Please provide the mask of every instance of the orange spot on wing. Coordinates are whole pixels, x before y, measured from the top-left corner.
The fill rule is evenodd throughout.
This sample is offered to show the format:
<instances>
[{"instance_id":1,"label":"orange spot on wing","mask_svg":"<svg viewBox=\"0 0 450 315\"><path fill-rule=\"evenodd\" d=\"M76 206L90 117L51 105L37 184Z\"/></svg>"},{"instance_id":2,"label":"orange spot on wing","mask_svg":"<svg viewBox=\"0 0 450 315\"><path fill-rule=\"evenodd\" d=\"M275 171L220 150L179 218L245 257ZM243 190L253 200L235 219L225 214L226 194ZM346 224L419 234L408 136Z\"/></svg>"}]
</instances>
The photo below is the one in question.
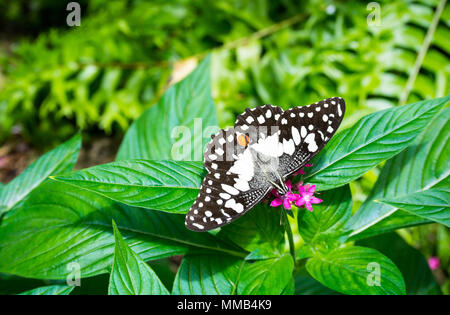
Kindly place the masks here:
<instances>
[{"instance_id":1,"label":"orange spot on wing","mask_svg":"<svg viewBox=\"0 0 450 315\"><path fill-rule=\"evenodd\" d=\"M238 144L241 146L246 147L247 145L250 141L250 139L248 135L239 135L237 138Z\"/></svg>"}]
</instances>

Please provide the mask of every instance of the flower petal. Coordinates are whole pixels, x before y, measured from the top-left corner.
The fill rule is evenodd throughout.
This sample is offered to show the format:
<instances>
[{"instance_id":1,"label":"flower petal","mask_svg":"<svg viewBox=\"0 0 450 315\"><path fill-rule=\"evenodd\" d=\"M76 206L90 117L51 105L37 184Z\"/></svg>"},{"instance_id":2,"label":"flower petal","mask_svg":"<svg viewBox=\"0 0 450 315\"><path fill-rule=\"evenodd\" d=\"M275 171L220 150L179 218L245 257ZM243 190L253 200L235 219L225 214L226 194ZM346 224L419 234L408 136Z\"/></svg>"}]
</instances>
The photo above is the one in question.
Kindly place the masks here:
<instances>
[{"instance_id":1,"label":"flower petal","mask_svg":"<svg viewBox=\"0 0 450 315\"><path fill-rule=\"evenodd\" d=\"M270 206L275 207L277 207L281 205L283 201L282 200L281 198L277 198L273 200L272 201L270 204Z\"/></svg>"},{"instance_id":2,"label":"flower petal","mask_svg":"<svg viewBox=\"0 0 450 315\"><path fill-rule=\"evenodd\" d=\"M291 182L290 180L286 181L285 183L289 190L290 191L292 187Z\"/></svg>"},{"instance_id":3,"label":"flower petal","mask_svg":"<svg viewBox=\"0 0 450 315\"><path fill-rule=\"evenodd\" d=\"M298 200L295 202L295 205L298 207L303 207L305 204L305 200L302 198Z\"/></svg>"},{"instance_id":4,"label":"flower petal","mask_svg":"<svg viewBox=\"0 0 450 315\"><path fill-rule=\"evenodd\" d=\"M313 196L310 198L310 203L313 204L318 204L322 202L323 200Z\"/></svg>"},{"instance_id":5,"label":"flower petal","mask_svg":"<svg viewBox=\"0 0 450 315\"><path fill-rule=\"evenodd\" d=\"M305 174L305 170L304 172L303 168L302 168L296 172L295 175L304 175Z\"/></svg>"},{"instance_id":6,"label":"flower petal","mask_svg":"<svg viewBox=\"0 0 450 315\"><path fill-rule=\"evenodd\" d=\"M291 208L291 202L287 199L286 198L283 202L283 204L284 208L290 210Z\"/></svg>"},{"instance_id":7,"label":"flower petal","mask_svg":"<svg viewBox=\"0 0 450 315\"><path fill-rule=\"evenodd\" d=\"M279 193L278 192L276 189L272 189L270 193L274 196L276 197L280 197Z\"/></svg>"},{"instance_id":8,"label":"flower petal","mask_svg":"<svg viewBox=\"0 0 450 315\"><path fill-rule=\"evenodd\" d=\"M312 208L311 202L310 204L309 202L305 204L305 206L311 213L313 210L313 206Z\"/></svg>"},{"instance_id":9,"label":"flower petal","mask_svg":"<svg viewBox=\"0 0 450 315\"><path fill-rule=\"evenodd\" d=\"M306 186L304 186L300 183L299 182L298 189L299 193L301 194L306 192L305 187Z\"/></svg>"}]
</instances>

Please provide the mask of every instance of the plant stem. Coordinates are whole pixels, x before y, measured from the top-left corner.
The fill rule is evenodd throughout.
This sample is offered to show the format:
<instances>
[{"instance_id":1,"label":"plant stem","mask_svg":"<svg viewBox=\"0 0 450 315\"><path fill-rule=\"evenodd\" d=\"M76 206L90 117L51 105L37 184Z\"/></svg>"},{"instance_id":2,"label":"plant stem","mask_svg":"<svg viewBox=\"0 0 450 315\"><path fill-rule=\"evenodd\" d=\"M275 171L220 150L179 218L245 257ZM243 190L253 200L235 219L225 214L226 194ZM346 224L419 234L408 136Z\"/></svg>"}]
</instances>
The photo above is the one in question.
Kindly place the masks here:
<instances>
[{"instance_id":1,"label":"plant stem","mask_svg":"<svg viewBox=\"0 0 450 315\"><path fill-rule=\"evenodd\" d=\"M294 245L293 236L289 221L287 215L287 214L285 209L282 209L282 214L284 226L286 233L287 233L290 251L291 254L295 265L296 258L295 253L295 249Z\"/></svg>"},{"instance_id":2,"label":"plant stem","mask_svg":"<svg viewBox=\"0 0 450 315\"><path fill-rule=\"evenodd\" d=\"M402 105L406 103L409 95L413 88L417 77L422 66L423 61L431 43L436 29L438 25L441 15L445 7L446 0L441 0L437 7L431 23L429 27L422 45L416 59L415 64L411 72L407 82L404 90L400 97L399 104Z\"/></svg>"}]
</instances>

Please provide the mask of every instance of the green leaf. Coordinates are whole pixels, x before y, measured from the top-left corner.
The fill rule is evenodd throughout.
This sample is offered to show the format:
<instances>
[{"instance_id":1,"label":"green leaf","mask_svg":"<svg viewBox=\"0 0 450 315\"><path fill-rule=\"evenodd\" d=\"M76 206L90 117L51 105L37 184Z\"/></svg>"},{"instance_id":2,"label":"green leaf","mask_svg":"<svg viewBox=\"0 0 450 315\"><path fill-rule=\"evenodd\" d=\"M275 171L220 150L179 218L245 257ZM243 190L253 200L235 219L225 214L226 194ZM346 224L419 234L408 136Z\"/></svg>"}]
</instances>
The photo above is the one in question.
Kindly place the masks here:
<instances>
[{"instance_id":1,"label":"green leaf","mask_svg":"<svg viewBox=\"0 0 450 315\"><path fill-rule=\"evenodd\" d=\"M146 261L186 253L188 249L199 252L207 250L233 255L243 258L248 254L227 244L208 233L198 233L190 231L184 226L184 215L172 214L122 205L100 195L56 181L46 181L35 190L20 204L6 214L1 223L0 230L0 272L42 279L64 279L73 270L67 270L68 263L77 262L81 268L81 277L87 277L102 273L108 272L112 263L114 247L114 240L111 223L112 218L116 222L131 249Z\"/></svg>"},{"instance_id":2,"label":"green leaf","mask_svg":"<svg viewBox=\"0 0 450 315\"><path fill-rule=\"evenodd\" d=\"M281 295L294 295L295 293L295 281L293 277L291 279L281 293Z\"/></svg>"},{"instance_id":3,"label":"green leaf","mask_svg":"<svg viewBox=\"0 0 450 315\"><path fill-rule=\"evenodd\" d=\"M379 201L400 209L406 210L412 214L443 224L450 228L450 187L435 188L402 196L380 199Z\"/></svg>"},{"instance_id":4,"label":"green leaf","mask_svg":"<svg viewBox=\"0 0 450 315\"><path fill-rule=\"evenodd\" d=\"M49 286L45 286L33 289L19 294L20 295L69 295L72 291L74 288L74 286L58 285L51 285Z\"/></svg>"},{"instance_id":5,"label":"green leaf","mask_svg":"<svg viewBox=\"0 0 450 315\"><path fill-rule=\"evenodd\" d=\"M266 294L275 295L281 294L291 280L294 264L292 257L287 254L279 257L265 260L259 260L252 263L246 262L242 270L239 280L237 293L240 295L262 295Z\"/></svg>"},{"instance_id":6,"label":"green leaf","mask_svg":"<svg viewBox=\"0 0 450 315\"><path fill-rule=\"evenodd\" d=\"M294 295L335 295L339 293L330 289L323 285L308 274L305 267L301 267L294 277L295 289Z\"/></svg>"},{"instance_id":7,"label":"green leaf","mask_svg":"<svg viewBox=\"0 0 450 315\"><path fill-rule=\"evenodd\" d=\"M351 218L345 228L352 238L361 238L360 233L370 228L365 234L367 236L374 235L402 227L431 222L425 219L400 210L390 205L374 202L380 199L394 199L398 197L420 192L430 189L444 182L450 174L450 161L448 157L450 153L450 147L448 123L450 119L450 108L446 108L438 114L408 148L392 159L386 162L375 185L367 199L360 208ZM390 218L395 213L395 218Z\"/></svg>"},{"instance_id":8,"label":"green leaf","mask_svg":"<svg viewBox=\"0 0 450 315\"><path fill-rule=\"evenodd\" d=\"M210 78L210 57L208 56L188 77L168 89L156 104L144 112L132 125L128 130L117 154L117 160L132 159L165 160L163 159L202 161L203 145L216 131L212 131L205 135L205 142L202 127L217 126L217 117L211 93Z\"/></svg>"},{"instance_id":9,"label":"green leaf","mask_svg":"<svg viewBox=\"0 0 450 315\"><path fill-rule=\"evenodd\" d=\"M380 234L387 233L403 228L411 227L432 222L432 221L419 217L415 215L412 215L405 211L401 210L397 210L397 211L378 222L368 228L350 236L346 241L360 240L369 237L375 236ZM345 230L344 234L349 232Z\"/></svg>"},{"instance_id":10,"label":"green leaf","mask_svg":"<svg viewBox=\"0 0 450 315\"><path fill-rule=\"evenodd\" d=\"M438 285L431 271L425 258L421 252L407 244L400 236L395 233L389 233L360 241L357 242L358 245L374 248L391 259L399 269L403 275L405 280L407 294L414 294L418 295L429 294L438 294L440 290Z\"/></svg>"},{"instance_id":11,"label":"green leaf","mask_svg":"<svg viewBox=\"0 0 450 315\"><path fill-rule=\"evenodd\" d=\"M0 273L0 295L10 295L17 294L43 286L49 285L47 281L43 280L27 278L15 276L15 275Z\"/></svg>"},{"instance_id":12,"label":"green leaf","mask_svg":"<svg viewBox=\"0 0 450 315\"><path fill-rule=\"evenodd\" d=\"M284 246L284 228L280 224L280 209L269 206L265 204L260 204L246 214L238 220L221 228L218 234L219 237L230 240L241 247L253 253L253 259L257 253L258 259L271 258L281 254Z\"/></svg>"},{"instance_id":13,"label":"green leaf","mask_svg":"<svg viewBox=\"0 0 450 315\"><path fill-rule=\"evenodd\" d=\"M206 255L186 255L183 259L176 276L173 287L172 294L185 295L202 295L206 294L213 295L228 295L235 294L237 289L237 283L245 260L227 255L219 255L210 253Z\"/></svg>"},{"instance_id":14,"label":"green leaf","mask_svg":"<svg viewBox=\"0 0 450 315\"><path fill-rule=\"evenodd\" d=\"M113 222L113 226L115 241L114 260L110 277L110 281L108 291L109 295L168 295L169 293L159 279L155 272L132 250L129 247L122 237L114 221Z\"/></svg>"},{"instance_id":15,"label":"green leaf","mask_svg":"<svg viewBox=\"0 0 450 315\"><path fill-rule=\"evenodd\" d=\"M332 190L323 192L320 197L323 201L322 203L314 205L314 211L310 212L304 209L300 209L298 216L298 226L300 234L305 241L306 242L313 246L322 244L323 246L332 245L330 242L340 236L341 230L351 216L352 208L352 198L349 186L347 185Z\"/></svg>"},{"instance_id":16,"label":"green leaf","mask_svg":"<svg viewBox=\"0 0 450 315\"><path fill-rule=\"evenodd\" d=\"M130 160L132 161L121 161L97 166L65 175L53 177L55 179L95 192L119 202L138 207L175 213L186 213L197 197L204 173L203 165L199 162Z\"/></svg>"},{"instance_id":17,"label":"green leaf","mask_svg":"<svg viewBox=\"0 0 450 315\"><path fill-rule=\"evenodd\" d=\"M326 190L341 186L359 177L381 162L399 153L408 146L430 121L440 108L449 101L450 96L434 99L388 109L365 116L351 128L343 131L332 138L324 151L313 160L313 165L306 177L308 183L319 185L318 190Z\"/></svg>"},{"instance_id":18,"label":"green leaf","mask_svg":"<svg viewBox=\"0 0 450 315\"><path fill-rule=\"evenodd\" d=\"M353 246L354 247L339 248L324 255L320 254L308 260L306 264L306 267L311 276L324 285L336 291L346 294L387 294L392 295L405 294L405 284L402 276L400 272L393 262L377 251L369 248ZM376 278L378 273L379 279Z\"/></svg>"},{"instance_id":19,"label":"green leaf","mask_svg":"<svg viewBox=\"0 0 450 315\"><path fill-rule=\"evenodd\" d=\"M11 182L0 189L0 214L10 209L20 201L41 183L49 176L63 173L72 170L72 169L76 162L81 145L81 135L77 134L71 139L45 154L32 163L25 171L11 181Z\"/></svg>"}]
</instances>

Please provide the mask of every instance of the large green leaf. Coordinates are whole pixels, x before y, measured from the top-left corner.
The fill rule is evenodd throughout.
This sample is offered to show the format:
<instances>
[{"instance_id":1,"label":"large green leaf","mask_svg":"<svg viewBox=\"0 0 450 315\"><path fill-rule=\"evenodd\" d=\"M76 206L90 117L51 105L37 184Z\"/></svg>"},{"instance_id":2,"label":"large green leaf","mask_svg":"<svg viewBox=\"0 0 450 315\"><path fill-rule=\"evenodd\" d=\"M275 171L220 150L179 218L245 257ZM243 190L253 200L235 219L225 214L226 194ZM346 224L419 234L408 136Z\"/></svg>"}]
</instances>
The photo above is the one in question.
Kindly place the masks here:
<instances>
[{"instance_id":1,"label":"large green leaf","mask_svg":"<svg viewBox=\"0 0 450 315\"><path fill-rule=\"evenodd\" d=\"M450 100L450 96L423 101L408 105L391 108L365 116L351 128L343 131L332 138L324 151L314 161L314 165L306 177L309 183L317 184L319 190L326 190L341 186L359 177L381 162L397 154L407 147L431 120L438 110Z\"/></svg>"},{"instance_id":2,"label":"large green leaf","mask_svg":"<svg viewBox=\"0 0 450 315\"><path fill-rule=\"evenodd\" d=\"M246 214L238 220L221 228L218 236L232 241L236 244L252 253L252 258L267 258L277 256L282 253L284 242L284 229L280 222L281 213L279 208L270 207L266 204L260 204Z\"/></svg>"},{"instance_id":3,"label":"large green leaf","mask_svg":"<svg viewBox=\"0 0 450 315\"><path fill-rule=\"evenodd\" d=\"M374 248L391 259L403 274L405 281L407 294L438 294L440 290L438 285L431 271L425 258L420 251L410 246L399 236L395 233L389 233L381 235L356 242L359 245Z\"/></svg>"},{"instance_id":4,"label":"large green leaf","mask_svg":"<svg viewBox=\"0 0 450 315\"><path fill-rule=\"evenodd\" d=\"M352 196L348 185L327 191L320 195L323 202L314 206L313 212L310 212L303 209L299 211L298 218L298 225L299 231L303 239L312 246L321 245L327 246L330 241L337 238L340 234L342 229L350 217L352 209Z\"/></svg>"},{"instance_id":5,"label":"large green leaf","mask_svg":"<svg viewBox=\"0 0 450 315\"><path fill-rule=\"evenodd\" d=\"M369 248L353 246L354 247L339 248L324 255L320 254L308 260L306 266L308 271L313 277L324 285L336 291L346 294L405 294L405 284L402 275L393 262L377 251ZM378 282L376 278L377 273L379 277Z\"/></svg>"},{"instance_id":6,"label":"large green leaf","mask_svg":"<svg viewBox=\"0 0 450 315\"><path fill-rule=\"evenodd\" d=\"M202 295L207 294L211 295L222 294L228 295L237 293L237 283L245 260L227 255L219 255L210 253L201 255L186 255L183 259L176 276L173 287L172 294L195 295Z\"/></svg>"},{"instance_id":7,"label":"large green leaf","mask_svg":"<svg viewBox=\"0 0 450 315\"><path fill-rule=\"evenodd\" d=\"M265 260L259 260L252 263L246 263L242 269L238 284L238 289L237 293L240 295L262 295L266 294L275 295L281 294L292 279L292 275L294 264L292 257L287 254L279 257Z\"/></svg>"},{"instance_id":8,"label":"large green leaf","mask_svg":"<svg viewBox=\"0 0 450 315\"><path fill-rule=\"evenodd\" d=\"M107 272L112 263L114 247L114 239L110 220L114 219L131 249L146 261L185 253L189 249L200 251L213 250L244 258L248 253L230 247L209 233L195 233L185 228L183 215L172 214L122 205L100 195L63 183L49 180L41 185L17 206L6 214L0 226L0 272L21 275L27 277L53 279L64 279L71 272L66 269L69 263L75 262L80 265L82 278Z\"/></svg>"},{"instance_id":9,"label":"large green leaf","mask_svg":"<svg viewBox=\"0 0 450 315\"><path fill-rule=\"evenodd\" d=\"M10 209L21 200L49 176L71 171L76 162L81 145L81 135L77 134L71 139L45 154L32 163L25 171L15 178L7 185L0 189L0 214Z\"/></svg>"},{"instance_id":10,"label":"large green leaf","mask_svg":"<svg viewBox=\"0 0 450 315\"><path fill-rule=\"evenodd\" d=\"M288 292L290 283L292 281L293 261L291 255L285 255L275 258L251 262L227 255L213 255L210 253L206 255L187 255L183 260L176 277L173 288L173 294L229 294L249 295L266 294L280 294L283 292Z\"/></svg>"},{"instance_id":11,"label":"large green leaf","mask_svg":"<svg viewBox=\"0 0 450 315\"><path fill-rule=\"evenodd\" d=\"M404 228L411 227L432 222L430 220L413 215L405 211L401 210L397 210L392 214L379 221L370 227L350 236L346 241L359 240L369 237L375 236L381 234L392 232L398 229ZM345 231L344 234L349 232L350 231Z\"/></svg>"},{"instance_id":12,"label":"large green leaf","mask_svg":"<svg viewBox=\"0 0 450 315\"><path fill-rule=\"evenodd\" d=\"M294 276L295 289L294 294L297 295L335 295L339 293L330 289L323 285L308 274L305 267L303 267L298 270Z\"/></svg>"},{"instance_id":13,"label":"large green leaf","mask_svg":"<svg viewBox=\"0 0 450 315\"><path fill-rule=\"evenodd\" d=\"M351 236L359 238L359 233L373 226L366 234L368 236L390 231L405 226L409 226L432 221L399 210L395 207L374 201L380 199L394 199L398 197L420 192L430 189L444 182L450 173L450 161L448 157L450 153L449 128L450 108L446 108L435 117L427 127L408 148L392 159L386 162L370 195L360 208L351 218L345 228ZM395 217L391 220L390 218L395 212Z\"/></svg>"},{"instance_id":14,"label":"large green leaf","mask_svg":"<svg viewBox=\"0 0 450 315\"><path fill-rule=\"evenodd\" d=\"M213 132L203 135L202 127L217 126L218 122L213 100L211 95L210 76L210 57L207 57L188 77L168 89L156 104L144 112L132 125L127 132L117 155L117 160L135 159L161 160L165 159L202 161L203 144L206 140ZM181 139L179 136L178 132L181 132Z\"/></svg>"},{"instance_id":15,"label":"large green leaf","mask_svg":"<svg viewBox=\"0 0 450 315\"><path fill-rule=\"evenodd\" d=\"M49 285L51 286L46 286L33 289L19 294L20 295L68 295L73 291L74 287L75 286L59 285Z\"/></svg>"},{"instance_id":16,"label":"large green leaf","mask_svg":"<svg viewBox=\"0 0 450 315\"><path fill-rule=\"evenodd\" d=\"M405 210L413 214L445 225L450 227L450 188L447 184L447 187L434 188L402 196L386 198L381 199L380 201L397 208Z\"/></svg>"},{"instance_id":17,"label":"large green leaf","mask_svg":"<svg viewBox=\"0 0 450 315\"><path fill-rule=\"evenodd\" d=\"M155 272L131 249L129 247L122 237L114 221L113 226L115 241L114 260L110 277L108 292L111 295L165 295L169 293L159 279Z\"/></svg>"},{"instance_id":18,"label":"large green leaf","mask_svg":"<svg viewBox=\"0 0 450 315\"><path fill-rule=\"evenodd\" d=\"M202 164L198 162L172 161L157 161L132 160L128 161L121 161L97 166L65 175L53 177L54 178L100 194L117 201L133 206L176 213L185 213L195 200L204 174L204 169Z\"/></svg>"}]
</instances>

